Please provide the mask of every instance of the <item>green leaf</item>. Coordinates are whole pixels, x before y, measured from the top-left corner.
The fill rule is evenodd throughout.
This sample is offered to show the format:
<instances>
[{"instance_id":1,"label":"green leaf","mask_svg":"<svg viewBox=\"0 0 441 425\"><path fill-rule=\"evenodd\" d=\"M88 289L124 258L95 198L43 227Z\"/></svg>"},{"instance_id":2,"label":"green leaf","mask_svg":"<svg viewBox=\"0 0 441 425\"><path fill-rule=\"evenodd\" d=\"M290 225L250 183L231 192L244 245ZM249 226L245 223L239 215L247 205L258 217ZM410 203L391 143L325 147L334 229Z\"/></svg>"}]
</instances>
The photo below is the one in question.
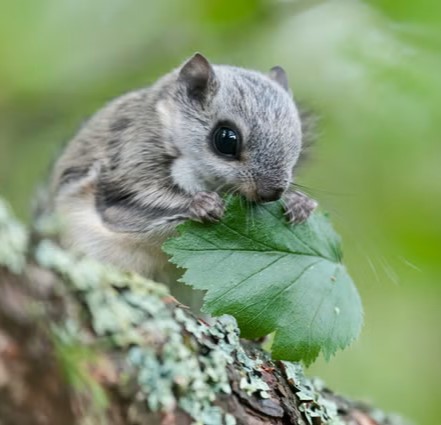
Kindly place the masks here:
<instances>
[{"instance_id":1,"label":"green leaf","mask_svg":"<svg viewBox=\"0 0 441 425\"><path fill-rule=\"evenodd\" d=\"M275 331L272 353L273 358L303 362L309 364L314 361L321 351L327 360L336 350L345 348L358 336L362 322L362 308L359 294L341 261L342 257L339 238L333 230L327 217L320 213L315 213L304 224L288 225L283 215L283 205L279 202L261 205L242 205L241 198L235 197L228 201L226 214L220 223L208 225L189 221L178 227L180 235L167 241L162 248L171 256L171 261L186 270L181 280L197 289L207 290L202 311L215 315L232 314L238 322L243 338L258 338Z\"/></svg>"}]
</instances>

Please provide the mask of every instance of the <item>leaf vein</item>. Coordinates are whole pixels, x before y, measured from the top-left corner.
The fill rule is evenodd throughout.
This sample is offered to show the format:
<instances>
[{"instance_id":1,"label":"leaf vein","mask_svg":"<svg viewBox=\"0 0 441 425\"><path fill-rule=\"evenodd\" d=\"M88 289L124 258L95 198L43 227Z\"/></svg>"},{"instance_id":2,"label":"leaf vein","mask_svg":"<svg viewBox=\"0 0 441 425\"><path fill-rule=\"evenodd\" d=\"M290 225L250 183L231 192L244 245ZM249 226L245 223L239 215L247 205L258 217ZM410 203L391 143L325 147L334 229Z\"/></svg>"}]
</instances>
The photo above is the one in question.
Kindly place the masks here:
<instances>
[{"instance_id":1,"label":"leaf vein","mask_svg":"<svg viewBox=\"0 0 441 425\"><path fill-rule=\"evenodd\" d=\"M240 281L230 288L218 297L216 298L216 302L220 301L223 297L243 283L254 276L261 272L267 268L272 266L279 261L288 256L288 254L286 254L276 259L253 273Z\"/></svg>"},{"instance_id":2,"label":"leaf vein","mask_svg":"<svg viewBox=\"0 0 441 425\"><path fill-rule=\"evenodd\" d=\"M273 304L281 294L287 290L293 285L300 280L301 277L310 269L316 264L322 260L320 259L310 264L304 268L294 281L290 282L287 286L280 290L266 306L255 316L254 316L249 324L253 323L253 322ZM235 314L238 314L245 309L253 306L259 303L257 302L256 302L252 304L249 304L241 309Z\"/></svg>"},{"instance_id":3,"label":"leaf vein","mask_svg":"<svg viewBox=\"0 0 441 425\"><path fill-rule=\"evenodd\" d=\"M292 226L288 226L288 230L295 238L295 239L310 251L319 257L324 257L323 255L311 246L305 242L300 239L294 231L293 232ZM278 217L274 214L268 208L263 205L260 205L261 208L275 218L278 219Z\"/></svg>"}]
</instances>

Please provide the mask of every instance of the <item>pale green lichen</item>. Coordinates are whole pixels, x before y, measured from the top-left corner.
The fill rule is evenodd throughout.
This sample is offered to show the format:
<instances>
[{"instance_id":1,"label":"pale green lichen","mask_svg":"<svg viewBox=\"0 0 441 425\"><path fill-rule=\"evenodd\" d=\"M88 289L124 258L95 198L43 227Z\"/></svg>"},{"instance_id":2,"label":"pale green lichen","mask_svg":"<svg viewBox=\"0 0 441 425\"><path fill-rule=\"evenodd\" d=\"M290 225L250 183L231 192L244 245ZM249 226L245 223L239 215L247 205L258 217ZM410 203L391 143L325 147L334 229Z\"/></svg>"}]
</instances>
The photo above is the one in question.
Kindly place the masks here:
<instances>
[{"instance_id":1,"label":"pale green lichen","mask_svg":"<svg viewBox=\"0 0 441 425\"><path fill-rule=\"evenodd\" d=\"M268 392L270 389L268 385L261 377L260 370L264 360L268 360L267 358L263 359L258 357L252 358L247 355L240 342L239 337L239 330L237 323L233 317L226 315L218 319L218 322L209 328L210 334L218 339L217 344L220 347L230 364L233 360L233 352L237 360L241 365L241 370L244 375L241 379L239 385L240 389L244 391L250 396L255 394L262 398L269 398L270 396Z\"/></svg>"},{"instance_id":2,"label":"pale green lichen","mask_svg":"<svg viewBox=\"0 0 441 425\"><path fill-rule=\"evenodd\" d=\"M256 379L255 377L250 378L249 376L245 377L242 377L239 384L240 389L244 391L249 395L251 395L258 392L261 398L269 398L269 395L267 391L269 391L269 386L264 381L260 379Z\"/></svg>"},{"instance_id":3,"label":"pale green lichen","mask_svg":"<svg viewBox=\"0 0 441 425\"><path fill-rule=\"evenodd\" d=\"M212 405L218 392L231 393L226 370L226 364L228 359L218 347L211 348L203 355L196 355L192 349L185 344L180 328L170 313L168 318L163 317L160 321L156 323L157 329L167 340L162 348L160 358L151 350L141 347L132 347L129 352L129 362L139 370L138 383L151 410L169 410L174 408L177 404L191 416L197 423L219 425L224 423L225 413L218 407ZM175 309L175 318L178 322L182 323L188 332L201 336L208 334L206 326L187 316ZM177 402L173 396L176 391L180 395Z\"/></svg>"},{"instance_id":4,"label":"pale green lichen","mask_svg":"<svg viewBox=\"0 0 441 425\"><path fill-rule=\"evenodd\" d=\"M66 252L50 241L45 240L40 243L35 252L36 261L44 267L52 269L67 279L89 307L93 327L97 335L108 338L120 347L128 349L127 362L137 370L137 381L140 388L139 398L144 399L151 410L172 410L177 404L191 415L197 423L219 425L226 422L225 412L212 404L218 392L231 393L225 366L233 360L230 355L232 349L225 351L215 344L209 344L209 327L184 314L178 308L174 312L165 305L161 298L169 293L165 287L134 274L120 272L87 258L78 258ZM207 338L207 352L203 355L197 355L194 348L185 341L179 323L191 334L198 338L205 334ZM159 355L154 348L157 343L162 347ZM238 340L237 336L229 335L228 340ZM175 393L180 394L176 400ZM219 329L219 336L223 336Z\"/></svg>"},{"instance_id":5,"label":"pale green lichen","mask_svg":"<svg viewBox=\"0 0 441 425\"><path fill-rule=\"evenodd\" d=\"M339 417L336 403L332 400L325 398L322 394L323 385L322 381L307 378L304 374L302 365L298 363L283 362L285 373L289 382L294 389L297 397L302 401L298 409L303 413L304 417L309 425L316 423L315 419L319 418L321 423L328 425L344 425L344 421Z\"/></svg>"},{"instance_id":6,"label":"pale green lichen","mask_svg":"<svg viewBox=\"0 0 441 425\"><path fill-rule=\"evenodd\" d=\"M236 425L237 422L236 421L235 417L230 414L226 413L228 414L225 414L225 425Z\"/></svg>"},{"instance_id":7,"label":"pale green lichen","mask_svg":"<svg viewBox=\"0 0 441 425\"><path fill-rule=\"evenodd\" d=\"M182 323L187 331L194 336L199 343L205 346L206 350L203 354L193 355L196 360L196 364L184 362L181 366L184 366L180 373L186 378L180 380L187 383L187 390L183 396L179 399L179 406L188 412L196 421L196 423L216 425L226 423L225 413L219 407L211 405L219 392L230 394L231 390L226 369L227 364L232 363L231 352L222 349L221 345L214 343L210 337L212 332L216 332L217 326L210 327L176 310L175 317L178 322Z\"/></svg>"},{"instance_id":8,"label":"pale green lichen","mask_svg":"<svg viewBox=\"0 0 441 425\"><path fill-rule=\"evenodd\" d=\"M302 402L298 409L303 413L308 425L312 425L316 423L316 418L318 418L322 424L331 425L343 425L346 423L340 416L338 412L338 407L335 401L325 396L325 384L321 379L315 378L307 378L304 374L302 365L297 363L283 362L287 378L293 388L297 396ZM387 414L378 409L369 409L369 414L378 424L397 425L410 424L397 415Z\"/></svg>"},{"instance_id":9,"label":"pale green lichen","mask_svg":"<svg viewBox=\"0 0 441 425\"><path fill-rule=\"evenodd\" d=\"M164 296L168 294L167 288L163 285L152 281L134 273L123 272L108 265L103 264L87 257L83 257L79 258L72 254L62 249L54 243L48 240L43 240L37 247L35 255L38 262L44 267L54 270L68 279L77 290L85 290L106 289L110 287L117 288L131 287L135 292L140 291L144 293L154 294L158 296Z\"/></svg>"},{"instance_id":10,"label":"pale green lichen","mask_svg":"<svg viewBox=\"0 0 441 425\"><path fill-rule=\"evenodd\" d=\"M124 346L143 343L142 333L135 328L142 325L145 321L146 316L150 313L156 314L158 307L158 297L168 295L166 287L134 274L121 272L107 265L102 264L86 257L78 258L60 248L51 241L43 240L37 247L35 251L35 258L41 266L54 270L68 280L75 290L79 292L88 305L91 315L93 328L98 335L110 337L117 346Z\"/></svg>"},{"instance_id":11,"label":"pale green lichen","mask_svg":"<svg viewBox=\"0 0 441 425\"><path fill-rule=\"evenodd\" d=\"M0 198L0 265L4 266L12 272L17 274L22 271L26 263L26 257L28 242L28 234L24 226L13 217L9 205Z\"/></svg>"}]
</instances>

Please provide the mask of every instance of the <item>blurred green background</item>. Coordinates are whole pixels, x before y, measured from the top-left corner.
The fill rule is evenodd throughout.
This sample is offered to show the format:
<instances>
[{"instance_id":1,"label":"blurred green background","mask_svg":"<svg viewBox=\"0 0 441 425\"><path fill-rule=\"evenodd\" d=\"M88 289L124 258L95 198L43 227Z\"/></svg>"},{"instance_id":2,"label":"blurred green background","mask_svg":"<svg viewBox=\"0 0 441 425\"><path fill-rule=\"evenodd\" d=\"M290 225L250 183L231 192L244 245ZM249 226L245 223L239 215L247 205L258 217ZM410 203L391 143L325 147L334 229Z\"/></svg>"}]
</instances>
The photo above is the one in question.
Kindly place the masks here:
<instances>
[{"instance_id":1,"label":"blurred green background","mask_svg":"<svg viewBox=\"0 0 441 425\"><path fill-rule=\"evenodd\" d=\"M64 141L68 140L80 123L106 101L128 90L149 84L197 50L216 63L225 63L265 70L278 63L287 69L295 97L321 113L320 137L308 163L302 168L299 179L331 214L343 239L347 264L360 289L365 307L365 326L360 340L328 363L320 361L309 372L323 377L332 388L349 395L367 400L387 410L399 412L419 424L441 424L441 303L441 3L434 0L317 1L235 0L146 1L142 0L0 0L0 194L8 199L22 219L30 219L29 206L34 187L43 180Z\"/></svg>"}]
</instances>

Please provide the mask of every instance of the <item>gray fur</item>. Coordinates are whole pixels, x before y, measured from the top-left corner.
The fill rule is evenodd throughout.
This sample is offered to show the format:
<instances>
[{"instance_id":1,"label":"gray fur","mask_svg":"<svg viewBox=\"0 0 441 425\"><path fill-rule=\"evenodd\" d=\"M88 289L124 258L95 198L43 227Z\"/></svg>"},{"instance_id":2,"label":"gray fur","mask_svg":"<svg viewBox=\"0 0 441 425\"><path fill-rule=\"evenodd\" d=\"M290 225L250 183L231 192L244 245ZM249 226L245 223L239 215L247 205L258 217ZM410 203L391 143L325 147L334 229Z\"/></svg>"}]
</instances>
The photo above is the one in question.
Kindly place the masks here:
<instances>
[{"instance_id":1,"label":"gray fur","mask_svg":"<svg viewBox=\"0 0 441 425\"><path fill-rule=\"evenodd\" d=\"M172 234L177 224L188 218L203 221L217 221L223 214L223 204L219 195L226 191L238 192L250 200L273 199L284 197L289 220L293 222L304 220L315 206L303 195L293 195L289 190L293 169L301 152L302 133L299 113L288 91L286 73L278 66L269 75L230 66L212 65L200 54L196 54L181 67L166 75L150 87L126 94L111 102L93 116L70 142L53 169L51 189L52 208L66 220L63 244L100 259L163 281L167 280L166 260L159 249L164 239ZM213 149L209 139L218 122L233 126L242 134L243 150L239 160L231 160L221 157Z\"/></svg>"}]
</instances>

